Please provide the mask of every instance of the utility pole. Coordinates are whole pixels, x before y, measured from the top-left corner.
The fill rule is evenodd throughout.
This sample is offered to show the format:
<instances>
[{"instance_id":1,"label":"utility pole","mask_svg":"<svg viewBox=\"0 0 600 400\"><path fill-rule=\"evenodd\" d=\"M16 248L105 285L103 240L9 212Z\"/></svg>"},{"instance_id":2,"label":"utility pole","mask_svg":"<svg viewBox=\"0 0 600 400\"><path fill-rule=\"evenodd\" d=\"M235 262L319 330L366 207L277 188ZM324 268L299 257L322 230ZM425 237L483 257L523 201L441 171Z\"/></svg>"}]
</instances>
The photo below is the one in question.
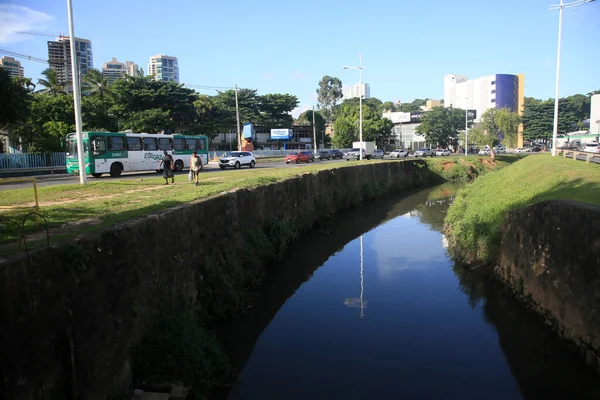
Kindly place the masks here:
<instances>
[{"instance_id":1,"label":"utility pole","mask_svg":"<svg viewBox=\"0 0 600 400\"><path fill-rule=\"evenodd\" d=\"M317 147L318 149L316 133L315 116L315 108L313 104L312 115L313 132L314 146L314 150L315 154L314 154L316 157Z\"/></svg>"},{"instance_id":2,"label":"utility pole","mask_svg":"<svg viewBox=\"0 0 600 400\"><path fill-rule=\"evenodd\" d=\"M79 166L80 184L85 185L87 184L87 178L85 168L85 155L83 143L81 107L81 98L78 73L79 69L76 48L72 7L72 0L67 0L68 15L69 21L70 46L73 90L74 96L74 108L76 128L77 147Z\"/></svg>"},{"instance_id":3,"label":"utility pole","mask_svg":"<svg viewBox=\"0 0 600 400\"><path fill-rule=\"evenodd\" d=\"M237 129L238 147L238 151L242 151L242 140L240 128L239 110L238 101L238 88L236 83L235 88L235 95L236 113Z\"/></svg>"},{"instance_id":4,"label":"utility pole","mask_svg":"<svg viewBox=\"0 0 600 400\"><path fill-rule=\"evenodd\" d=\"M467 109L465 111L465 156L469 155L468 154L468 106Z\"/></svg>"},{"instance_id":5,"label":"utility pole","mask_svg":"<svg viewBox=\"0 0 600 400\"><path fill-rule=\"evenodd\" d=\"M359 129L360 151L360 160L363 161L363 113L362 100L363 94L362 71L362 55L363 54L359 53L359 71L360 75L359 90ZM362 242L362 236L361 238L361 244Z\"/></svg>"}]
</instances>

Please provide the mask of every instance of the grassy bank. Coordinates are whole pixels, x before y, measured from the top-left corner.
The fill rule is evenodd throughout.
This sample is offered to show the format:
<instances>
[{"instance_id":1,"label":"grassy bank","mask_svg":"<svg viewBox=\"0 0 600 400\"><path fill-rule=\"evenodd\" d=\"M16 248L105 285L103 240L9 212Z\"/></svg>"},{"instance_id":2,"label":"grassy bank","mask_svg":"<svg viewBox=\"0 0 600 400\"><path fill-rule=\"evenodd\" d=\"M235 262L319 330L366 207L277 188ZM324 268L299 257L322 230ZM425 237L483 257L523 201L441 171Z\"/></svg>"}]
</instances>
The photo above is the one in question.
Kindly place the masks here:
<instances>
[{"instance_id":1,"label":"grassy bank","mask_svg":"<svg viewBox=\"0 0 600 400\"><path fill-rule=\"evenodd\" d=\"M526 157L496 173L487 175L477 180L458 194L446 217L446 232L452 257L462 262L480 265L493 263L496 259L500 243L502 223L506 212L548 199L568 199L587 203L600 205L600 165L583 163L547 155L536 155Z\"/></svg>"}]
</instances>

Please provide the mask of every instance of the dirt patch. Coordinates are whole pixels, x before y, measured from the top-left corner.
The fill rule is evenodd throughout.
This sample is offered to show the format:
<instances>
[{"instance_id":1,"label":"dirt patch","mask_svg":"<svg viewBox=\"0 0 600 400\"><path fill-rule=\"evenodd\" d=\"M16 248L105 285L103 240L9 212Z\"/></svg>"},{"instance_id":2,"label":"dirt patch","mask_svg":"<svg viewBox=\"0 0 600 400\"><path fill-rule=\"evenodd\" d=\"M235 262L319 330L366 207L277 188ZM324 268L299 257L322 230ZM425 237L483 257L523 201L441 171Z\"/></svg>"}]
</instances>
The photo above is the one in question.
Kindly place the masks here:
<instances>
[{"instance_id":1,"label":"dirt patch","mask_svg":"<svg viewBox=\"0 0 600 400\"><path fill-rule=\"evenodd\" d=\"M479 158L478 160L480 164L490 169L494 169L497 165L497 162L494 160L489 159L485 159Z\"/></svg>"},{"instance_id":2,"label":"dirt patch","mask_svg":"<svg viewBox=\"0 0 600 400\"><path fill-rule=\"evenodd\" d=\"M451 161L447 161L449 162L444 162L440 164L441 168L446 171L447 171L452 168L453 165L455 165L455 162Z\"/></svg>"}]
</instances>

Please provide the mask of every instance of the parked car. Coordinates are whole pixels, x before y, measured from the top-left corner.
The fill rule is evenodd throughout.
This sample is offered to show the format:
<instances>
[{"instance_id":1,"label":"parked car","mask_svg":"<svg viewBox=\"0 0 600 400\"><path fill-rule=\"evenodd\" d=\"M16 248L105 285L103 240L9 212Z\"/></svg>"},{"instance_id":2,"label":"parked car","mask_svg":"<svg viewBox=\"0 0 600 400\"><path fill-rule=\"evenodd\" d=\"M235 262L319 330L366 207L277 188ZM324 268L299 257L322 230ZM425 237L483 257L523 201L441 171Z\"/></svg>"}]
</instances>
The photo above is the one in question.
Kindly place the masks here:
<instances>
[{"instance_id":1,"label":"parked car","mask_svg":"<svg viewBox=\"0 0 600 400\"><path fill-rule=\"evenodd\" d=\"M384 151L380 149L375 149L372 155L372 158L376 159L377 158L383 159L384 157Z\"/></svg>"},{"instance_id":2,"label":"parked car","mask_svg":"<svg viewBox=\"0 0 600 400\"><path fill-rule=\"evenodd\" d=\"M478 152L478 155L490 155L491 153L490 149L483 149Z\"/></svg>"},{"instance_id":3,"label":"parked car","mask_svg":"<svg viewBox=\"0 0 600 400\"><path fill-rule=\"evenodd\" d=\"M305 162L308 163L310 162L310 157L308 153L304 151L302 152L294 152L290 153L287 155L285 160L286 164L293 163Z\"/></svg>"},{"instance_id":4,"label":"parked car","mask_svg":"<svg viewBox=\"0 0 600 400\"><path fill-rule=\"evenodd\" d=\"M341 150L337 149L328 150L331 155L331 158L334 159L342 159L344 155L344 154Z\"/></svg>"},{"instance_id":5,"label":"parked car","mask_svg":"<svg viewBox=\"0 0 600 400\"><path fill-rule=\"evenodd\" d=\"M344 152L344 157L348 162L352 159L360 159L360 153L362 150L362 158L366 160L366 154L365 149L356 148L352 148L352 149L345 153Z\"/></svg>"},{"instance_id":6,"label":"parked car","mask_svg":"<svg viewBox=\"0 0 600 400\"><path fill-rule=\"evenodd\" d=\"M390 158L395 158L406 157L409 155L409 151L408 150L398 149L394 149L390 154Z\"/></svg>"},{"instance_id":7,"label":"parked car","mask_svg":"<svg viewBox=\"0 0 600 400\"><path fill-rule=\"evenodd\" d=\"M494 148L494 153L497 154L501 154L506 153L506 150L502 147L496 147L498 148Z\"/></svg>"},{"instance_id":8,"label":"parked car","mask_svg":"<svg viewBox=\"0 0 600 400\"><path fill-rule=\"evenodd\" d=\"M306 153L308 153L310 161L314 162L315 160L314 152L312 151L306 151Z\"/></svg>"},{"instance_id":9,"label":"parked car","mask_svg":"<svg viewBox=\"0 0 600 400\"><path fill-rule=\"evenodd\" d=\"M229 167L236 169L240 169L242 165L243 166L248 166L253 169L256 164L255 157L252 152L242 151L234 151L225 156L220 159L219 166L222 170Z\"/></svg>"},{"instance_id":10,"label":"parked car","mask_svg":"<svg viewBox=\"0 0 600 400\"><path fill-rule=\"evenodd\" d=\"M517 148L516 150L515 148L515 153L524 153L529 151L525 148Z\"/></svg>"},{"instance_id":11,"label":"parked car","mask_svg":"<svg viewBox=\"0 0 600 400\"><path fill-rule=\"evenodd\" d=\"M530 148L530 152L540 152L542 151L541 147L537 146L533 146L535 147Z\"/></svg>"},{"instance_id":12,"label":"parked car","mask_svg":"<svg viewBox=\"0 0 600 400\"><path fill-rule=\"evenodd\" d=\"M316 154L315 159L322 160L329 160L333 157L332 156L330 152L331 151L324 150L320 151Z\"/></svg>"},{"instance_id":13,"label":"parked car","mask_svg":"<svg viewBox=\"0 0 600 400\"><path fill-rule=\"evenodd\" d=\"M427 148L422 148L414 152L415 157L419 157L419 156L423 157L427 157L428 156L432 157L434 156L434 152L431 149Z\"/></svg>"},{"instance_id":14,"label":"parked car","mask_svg":"<svg viewBox=\"0 0 600 400\"><path fill-rule=\"evenodd\" d=\"M600 153L600 148L598 143L587 143L583 146L582 151L587 152L596 153Z\"/></svg>"},{"instance_id":15,"label":"parked car","mask_svg":"<svg viewBox=\"0 0 600 400\"><path fill-rule=\"evenodd\" d=\"M438 149L435 151L435 155L438 156L448 156L450 155L450 151L447 149Z\"/></svg>"}]
</instances>

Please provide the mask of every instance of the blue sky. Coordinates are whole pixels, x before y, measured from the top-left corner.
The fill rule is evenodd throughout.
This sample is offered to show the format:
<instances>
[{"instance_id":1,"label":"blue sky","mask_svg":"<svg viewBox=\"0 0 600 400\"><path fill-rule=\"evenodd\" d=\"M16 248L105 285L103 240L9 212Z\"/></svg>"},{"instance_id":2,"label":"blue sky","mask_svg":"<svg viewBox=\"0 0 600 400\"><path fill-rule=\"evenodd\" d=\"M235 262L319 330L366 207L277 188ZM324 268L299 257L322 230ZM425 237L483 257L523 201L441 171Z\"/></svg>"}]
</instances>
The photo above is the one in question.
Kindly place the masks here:
<instances>
[{"instance_id":1,"label":"blue sky","mask_svg":"<svg viewBox=\"0 0 600 400\"><path fill-rule=\"evenodd\" d=\"M316 104L316 85L323 75L337 76L346 84L358 83L358 71L342 70L342 65L357 65L359 51L363 54L364 81L370 84L372 96L385 100L409 102L416 98L443 98L443 75L450 73L461 74L473 78L496 73L525 73L525 95L547 99L554 96L557 41L558 11L549 11L549 6L559 0L457 0L401 1L307 0L300 2L258 0L250 1L215 1L201 0L157 1L73 0L76 36L92 40L95 68L112 58L136 61L145 71L149 56L161 53L178 57L182 82L199 85L244 87L258 89L259 93L289 93L298 96L301 110ZM587 92L600 88L600 1L564 11L561 68L561 96ZM16 35L11 31L22 31L68 35L66 0L32 0L20 1L0 0L0 48L47 59L47 36ZM45 65L21 59L26 75L37 79Z\"/></svg>"}]
</instances>

